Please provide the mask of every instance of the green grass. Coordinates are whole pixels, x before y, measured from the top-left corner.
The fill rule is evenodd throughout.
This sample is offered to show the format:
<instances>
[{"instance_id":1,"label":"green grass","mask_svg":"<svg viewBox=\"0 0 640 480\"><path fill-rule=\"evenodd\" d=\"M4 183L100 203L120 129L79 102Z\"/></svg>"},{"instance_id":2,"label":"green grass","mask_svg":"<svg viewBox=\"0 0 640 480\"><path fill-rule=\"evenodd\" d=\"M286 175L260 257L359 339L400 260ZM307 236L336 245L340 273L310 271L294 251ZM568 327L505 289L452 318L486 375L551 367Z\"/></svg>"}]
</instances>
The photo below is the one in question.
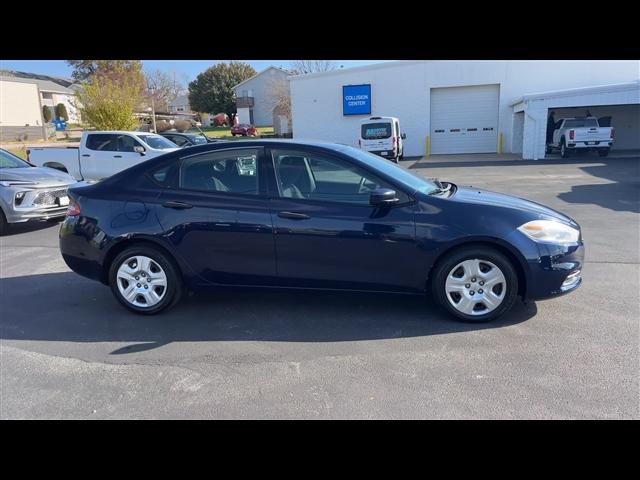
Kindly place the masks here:
<instances>
[{"instance_id":1,"label":"green grass","mask_svg":"<svg viewBox=\"0 0 640 480\"><path fill-rule=\"evenodd\" d=\"M26 152L26 148L22 147L20 148L7 148L6 150L15 155L25 160L26 160L27 156Z\"/></svg>"},{"instance_id":2,"label":"green grass","mask_svg":"<svg viewBox=\"0 0 640 480\"><path fill-rule=\"evenodd\" d=\"M230 132L230 127L201 127L201 130L209 136L213 138L218 138L231 139L235 138L239 139L244 137L233 137ZM257 127L258 135L273 135L274 131L272 126L265 127ZM198 129L191 129L189 132L198 133Z\"/></svg>"}]
</instances>

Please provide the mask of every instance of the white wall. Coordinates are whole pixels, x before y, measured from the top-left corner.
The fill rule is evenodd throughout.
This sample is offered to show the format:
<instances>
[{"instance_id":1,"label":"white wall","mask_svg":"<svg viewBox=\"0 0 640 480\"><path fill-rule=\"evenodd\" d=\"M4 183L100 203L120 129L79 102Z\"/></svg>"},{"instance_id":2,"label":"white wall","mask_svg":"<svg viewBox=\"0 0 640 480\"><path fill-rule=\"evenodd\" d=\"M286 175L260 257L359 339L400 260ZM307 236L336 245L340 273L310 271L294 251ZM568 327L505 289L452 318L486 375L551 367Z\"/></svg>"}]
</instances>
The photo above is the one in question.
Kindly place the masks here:
<instances>
[{"instance_id":1,"label":"white wall","mask_svg":"<svg viewBox=\"0 0 640 480\"><path fill-rule=\"evenodd\" d=\"M312 138L357 145L359 121L367 116L342 116L342 85L370 83L372 87L372 115L395 116L400 119L402 130L406 133L405 152L407 156L425 155L425 140L429 131L430 89L440 87L495 84L500 84L499 131L503 133L504 152L510 152L512 147L513 112L511 104L527 94L549 91L634 81L640 77L640 62L636 61L411 61L395 62L291 78L293 133L296 138ZM525 115L525 132L528 121Z\"/></svg>"},{"instance_id":2,"label":"white wall","mask_svg":"<svg viewBox=\"0 0 640 480\"><path fill-rule=\"evenodd\" d=\"M33 83L5 81L0 79L0 128L7 126L18 126L22 127L26 125L33 126L42 126L42 114L40 106L40 99L37 85Z\"/></svg>"},{"instance_id":3,"label":"white wall","mask_svg":"<svg viewBox=\"0 0 640 480\"><path fill-rule=\"evenodd\" d=\"M53 94L53 99L54 107L60 103L64 104L67 111L69 123L79 123L80 118L79 114L75 105L76 100L70 96L65 94Z\"/></svg>"},{"instance_id":4,"label":"white wall","mask_svg":"<svg viewBox=\"0 0 640 480\"><path fill-rule=\"evenodd\" d=\"M275 104L271 93L272 87L272 82L280 80L286 82L287 74L280 70L271 68L241 85L234 90L237 96L241 96L244 90L251 93L254 98L254 105L253 109L254 125L259 126L271 126L273 123L273 109ZM241 121L240 123L250 123L248 115L246 121Z\"/></svg>"},{"instance_id":5,"label":"white wall","mask_svg":"<svg viewBox=\"0 0 640 480\"><path fill-rule=\"evenodd\" d=\"M250 109L248 108L238 108L237 111L237 115L236 117L239 124L249 124L250 122Z\"/></svg>"}]
</instances>

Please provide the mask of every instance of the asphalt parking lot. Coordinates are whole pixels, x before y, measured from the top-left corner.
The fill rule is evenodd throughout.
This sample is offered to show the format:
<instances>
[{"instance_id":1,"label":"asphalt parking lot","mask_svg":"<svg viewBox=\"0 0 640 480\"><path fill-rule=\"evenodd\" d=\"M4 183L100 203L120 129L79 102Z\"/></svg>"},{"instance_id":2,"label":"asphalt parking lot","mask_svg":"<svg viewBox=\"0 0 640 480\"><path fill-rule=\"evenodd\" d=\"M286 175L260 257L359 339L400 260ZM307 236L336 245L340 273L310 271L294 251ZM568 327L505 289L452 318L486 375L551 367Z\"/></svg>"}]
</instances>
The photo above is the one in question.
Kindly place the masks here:
<instances>
[{"instance_id":1,"label":"asphalt parking lot","mask_svg":"<svg viewBox=\"0 0 640 480\"><path fill-rule=\"evenodd\" d=\"M422 298L356 294L259 293L222 293L193 295L165 315L148 318L127 313L112 297L108 288L69 272L57 248L58 224L16 228L1 239L0 272L1 317L0 418L11 418L636 418L640 418L639 351L640 303L640 156L603 159L594 154L562 160L523 161L494 155L438 156L404 162L404 166L421 175L513 194L545 204L570 215L581 224L587 248L583 287L569 296L525 305L519 302L512 313L494 323L479 325L455 323Z\"/></svg>"}]
</instances>

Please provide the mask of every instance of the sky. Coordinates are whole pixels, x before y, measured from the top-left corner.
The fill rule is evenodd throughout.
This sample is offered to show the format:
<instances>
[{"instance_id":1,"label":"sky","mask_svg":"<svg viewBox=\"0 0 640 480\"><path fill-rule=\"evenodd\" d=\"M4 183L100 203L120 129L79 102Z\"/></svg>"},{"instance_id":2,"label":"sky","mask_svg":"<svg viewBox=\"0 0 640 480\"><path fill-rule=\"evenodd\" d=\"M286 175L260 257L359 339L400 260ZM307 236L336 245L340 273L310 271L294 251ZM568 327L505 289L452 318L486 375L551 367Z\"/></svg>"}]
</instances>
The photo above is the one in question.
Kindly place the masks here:
<instances>
[{"instance_id":1,"label":"sky","mask_svg":"<svg viewBox=\"0 0 640 480\"><path fill-rule=\"evenodd\" d=\"M145 72L160 70L170 73L176 72L176 80L184 82L185 86L189 82L194 80L196 76L210 66L228 60L142 60ZM62 60L0 60L0 69L6 69L53 76L70 77L72 69ZM258 72L272 65L287 68L291 60L241 60L252 65ZM344 68L349 68L383 62L383 60L335 60L336 66Z\"/></svg>"}]
</instances>

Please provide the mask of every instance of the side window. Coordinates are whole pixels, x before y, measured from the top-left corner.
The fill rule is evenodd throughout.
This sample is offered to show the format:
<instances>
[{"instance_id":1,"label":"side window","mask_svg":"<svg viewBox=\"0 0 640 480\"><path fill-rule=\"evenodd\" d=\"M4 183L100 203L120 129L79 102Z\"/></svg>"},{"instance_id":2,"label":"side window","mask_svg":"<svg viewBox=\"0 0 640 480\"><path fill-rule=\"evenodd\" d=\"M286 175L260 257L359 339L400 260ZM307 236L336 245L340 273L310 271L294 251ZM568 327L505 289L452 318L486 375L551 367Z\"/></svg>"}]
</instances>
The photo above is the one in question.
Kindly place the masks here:
<instances>
[{"instance_id":1,"label":"side window","mask_svg":"<svg viewBox=\"0 0 640 480\"><path fill-rule=\"evenodd\" d=\"M258 176L258 149L235 149L229 150L212 152L192 157L185 158L180 165L179 178L179 188L183 189L210 192L224 192L240 194L259 195Z\"/></svg>"},{"instance_id":2,"label":"side window","mask_svg":"<svg viewBox=\"0 0 640 480\"><path fill-rule=\"evenodd\" d=\"M369 205L369 198L371 191L380 188L389 188L396 191L401 204L409 201L409 197L395 187L371 173L347 161L321 154L281 150L272 151L281 197Z\"/></svg>"},{"instance_id":3,"label":"side window","mask_svg":"<svg viewBox=\"0 0 640 480\"><path fill-rule=\"evenodd\" d=\"M118 151L118 146L117 135L107 134L89 134L87 138L86 144L86 148L97 151Z\"/></svg>"},{"instance_id":4,"label":"side window","mask_svg":"<svg viewBox=\"0 0 640 480\"><path fill-rule=\"evenodd\" d=\"M177 146L182 147L188 144L188 140L186 138L178 136L173 136L169 137L166 137L170 140L177 145Z\"/></svg>"},{"instance_id":5,"label":"side window","mask_svg":"<svg viewBox=\"0 0 640 480\"><path fill-rule=\"evenodd\" d=\"M126 135L118 135L118 151L123 152L134 152L134 146L142 146L137 140L130 136Z\"/></svg>"}]
</instances>

